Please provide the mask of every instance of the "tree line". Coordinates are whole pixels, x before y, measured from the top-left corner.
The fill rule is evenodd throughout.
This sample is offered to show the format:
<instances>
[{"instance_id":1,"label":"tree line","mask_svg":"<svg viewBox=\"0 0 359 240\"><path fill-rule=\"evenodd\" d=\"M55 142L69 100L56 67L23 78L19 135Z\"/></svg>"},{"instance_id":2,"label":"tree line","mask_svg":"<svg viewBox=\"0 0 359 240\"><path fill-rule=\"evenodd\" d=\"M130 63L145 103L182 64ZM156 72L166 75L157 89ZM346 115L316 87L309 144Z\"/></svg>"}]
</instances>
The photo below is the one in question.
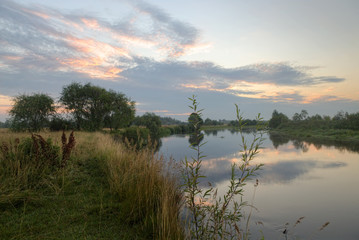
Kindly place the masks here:
<instances>
[{"instance_id":1,"label":"tree line","mask_svg":"<svg viewBox=\"0 0 359 240\"><path fill-rule=\"evenodd\" d=\"M59 101L57 102L47 94L40 93L29 95L22 94L14 98L14 104L9 113L10 117L6 124L14 131L39 131L47 126L52 130L72 129L93 131L108 127L111 129L116 129L129 126L135 117L135 102L122 93L109 90L88 83L83 85L79 83L73 83L63 87ZM61 108L65 110L65 114L60 112Z\"/></svg>"},{"instance_id":2,"label":"tree line","mask_svg":"<svg viewBox=\"0 0 359 240\"><path fill-rule=\"evenodd\" d=\"M268 126L273 129L280 128L296 127L296 128L300 127L308 129L338 129L359 130L359 112L350 114L351 113L341 111L332 117L326 115L322 116L318 114L310 116L306 110L303 110L299 113L295 113L290 120L290 118L284 114L274 110L271 118L269 121Z\"/></svg>"},{"instance_id":3,"label":"tree line","mask_svg":"<svg viewBox=\"0 0 359 240\"><path fill-rule=\"evenodd\" d=\"M100 130L104 128L108 128L112 131L122 128L126 128L132 125L146 127L152 137L157 138L161 135L161 125L176 125L176 128L172 127L167 129L171 134L176 133L185 133L192 132L188 124L199 118L198 121L201 125L212 125L210 126L222 125L235 126L236 121L222 120L214 120L207 118L204 120L198 116L191 114L188 119L188 123L182 122L169 117L162 117L158 116L153 113L146 113L142 116L135 116L135 102L122 93L111 90L107 90L101 87L92 85L91 83L83 84L77 83L73 83L63 87L59 100L57 102L47 94L39 93L28 95L23 94L14 98L14 104L9 113L10 117L5 123L0 122L0 127L8 127L15 131L39 131L46 127L54 131L70 129L92 131ZM268 124L270 128L303 127L310 129L316 128L327 129L344 129L359 130L359 112L350 114L347 112L340 111L334 117L317 115L309 116L306 110L296 113L290 118L284 114L274 110ZM256 120L245 119L243 120L246 125L256 125Z\"/></svg>"},{"instance_id":4,"label":"tree line","mask_svg":"<svg viewBox=\"0 0 359 240\"><path fill-rule=\"evenodd\" d=\"M153 113L146 113L142 116L135 116L135 102L122 93L109 90L90 84L73 83L63 87L58 102L48 95L43 93L38 93L30 95L22 94L13 99L14 103L12 108L9 112L10 118L4 123L0 122L0 127L9 128L14 131L27 131L36 132L48 128L53 131L72 129L77 130L94 131L108 128L112 131L117 129L126 128L132 125L146 127L152 137L157 138L161 135L161 125L176 125L176 127L168 127L168 131L172 134L177 133L187 133L192 131L188 124L197 116L190 115L187 123L168 117L162 117L158 116ZM204 121L201 117L200 121L201 125L209 125L213 126L220 125L235 125L235 121L224 120L214 120L207 118ZM256 125L255 120L245 120L247 125ZM138 130L132 129L131 133Z\"/></svg>"}]
</instances>

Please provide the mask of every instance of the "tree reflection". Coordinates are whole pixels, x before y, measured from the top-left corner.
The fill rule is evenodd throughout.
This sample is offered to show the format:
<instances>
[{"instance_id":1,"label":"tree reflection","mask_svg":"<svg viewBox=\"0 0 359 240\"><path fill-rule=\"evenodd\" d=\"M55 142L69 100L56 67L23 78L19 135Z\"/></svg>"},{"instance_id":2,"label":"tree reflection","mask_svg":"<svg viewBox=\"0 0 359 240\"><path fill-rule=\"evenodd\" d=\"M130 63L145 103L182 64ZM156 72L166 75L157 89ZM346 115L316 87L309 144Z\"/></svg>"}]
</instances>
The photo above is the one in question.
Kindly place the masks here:
<instances>
[{"instance_id":1,"label":"tree reflection","mask_svg":"<svg viewBox=\"0 0 359 240\"><path fill-rule=\"evenodd\" d=\"M273 133L269 132L269 138L272 142L273 146L277 149L279 146L287 144L290 141L292 141L294 146L296 149L300 149L304 152L308 152L309 146L313 144L316 149L318 150L322 148L323 146L327 147L331 147L333 146L337 149L341 151L347 151L359 153L359 145L357 142L345 141L341 141L340 139L332 140L328 139L306 138L304 139L300 137L291 136L283 134L277 133Z\"/></svg>"},{"instance_id":2,"label":"tree reflection","mask_svg":"<svg viewBox=\"0 0 359 240\"><path fill-rule=\"evenodd\" d=\"M299 150L300 148L303 152L307 152L309 149L309 147L307 143L303 141L295 140L293 140L293 146L297 149Z\"/></svg>"},{"instance_id":3,"label":"tree reflection","mask_svg":"<svg viewBox=\"0 0 359 240\"><path fill-rule=\"evenodd\" d=\"M193 147L196 147L197 146L202 142L204 138L204 134L202 132L198 135L194 134L190 134L189 138L188 142L189 140L189 144Z\"/></svg>"},{"instance_id":4,"label":"tree reflection","mask_svg":"<svg viewBox=\"0 0 359 240\"><path fill-rule=\"evenodd\" d=\"M212 136L217 136L218 132L218 130L204 130L205 135L207 136L214 135Z\"/></svg>"},{"instance_id":5,"label":"tree reflection","mask_svg":"<svg viewBox=\"0 0 359 240\"><path fill-rule=\"evenodd\" d=\"M269 133L269 137L273 144L273 145L275 148L276 149L281 145L287 144L290 140L288 136L282 135L275 133Z\"/></svg>"}]
</instances>

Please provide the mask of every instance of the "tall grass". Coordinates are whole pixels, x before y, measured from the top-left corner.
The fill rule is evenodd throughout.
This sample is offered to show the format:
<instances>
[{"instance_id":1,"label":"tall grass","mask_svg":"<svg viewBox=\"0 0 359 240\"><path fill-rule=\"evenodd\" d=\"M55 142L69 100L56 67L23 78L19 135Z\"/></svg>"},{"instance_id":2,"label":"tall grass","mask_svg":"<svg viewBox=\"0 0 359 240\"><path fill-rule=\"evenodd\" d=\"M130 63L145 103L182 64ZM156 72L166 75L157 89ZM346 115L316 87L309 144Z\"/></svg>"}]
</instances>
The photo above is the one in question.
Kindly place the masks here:
<instances>
[{"instance_id":1,"label":"tall grass","mask_svg":"<svg viewBox=\"0 0 359 240\"><path fill-rule=\"evenodd\" d=\"M30 239L46 238L59 239L114 239L183 239L182 228L179 218L181 203L181 194L177 178L173 170L174 166L157 154L150 147L139 150L114 140L110 134L75 132L76 146L73 150L74 136L67 138L70 133L61 137L61 133L49 133L43 132L32 136L28 133L18 133L4 132L0 136L0 239L21 239L26 236Z\"/></svg>"},{"instance_id":2,"label":"tall grass","mask_svg":"<svg viewBox=\"0 0 359 240\"><path fill-rule=\"evenodd\" d=\"M68 143L66 135L63 132L62 151L59 145L53 143L51 138L44 139L41 135L33 134L27 137L17 134L16 137L5 134L1 135L0 144L0 204L10 203L16 205L17 203L38 195L40 188L43 191L48 190L53 186L57 185L58 180L61 176L63 168L70 156L72 150L75 144L75 140L72 132Z\"/></svg>"},{"instance_id":3,"label":"tall grass","mask_svg":"<svg viewBox=\"0 0 359 240\"><path fill-rule=\"evenodd\" d=\"M147 233L151 233L153 239L182 239L182 231L179 216L181 204L181 194L177 178L173 173L173 165L162 157L154 152L153 148L149 147L138 150L128 144L120 144L107 135L100 134L96 134L97 139L95 148L96 154L104 164L106 175L110 186L111 192L115 193L122 206L122 210L128 223L142 224Z\"/></svg>"}]
</instances>

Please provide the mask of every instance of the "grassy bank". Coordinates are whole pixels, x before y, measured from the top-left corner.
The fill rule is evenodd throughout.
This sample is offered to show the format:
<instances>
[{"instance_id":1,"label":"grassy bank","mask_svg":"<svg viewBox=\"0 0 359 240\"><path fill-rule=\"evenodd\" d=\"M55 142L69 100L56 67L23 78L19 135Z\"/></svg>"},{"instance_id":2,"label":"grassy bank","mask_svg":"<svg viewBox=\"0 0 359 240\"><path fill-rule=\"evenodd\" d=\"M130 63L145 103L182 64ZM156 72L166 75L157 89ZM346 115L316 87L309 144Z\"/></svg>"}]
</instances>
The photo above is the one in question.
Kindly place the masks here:
<instances>
[{"instance_id":1,"label":"grassy bank","mask_svg":"<svg viewBox=\"0 0 359 240\"><path fill-rule=\"evenodd\" d=\"M313 129L309 128L298 128L292 127L290 128L284 128L270 129L270 133L286 135L295 138L303 140L318 140L338 142L359 142L359 131L343 129L325 129L317 128Z\"/></svg>"},{"instance_id":2,"label":"grassy bank","mask_svg":"<svg viewBox=\"0 0 359 240\"><path fill-rule=\"evenodd\" d=\"M202 125L201 128L201 130L221 130L228 129L232 129L236 128L234 126L226 125Z\"/></svg>"},{"instance_id":3,"label":"grassy bank","mask_svg":"<svg viewBox=\"0 0 359 240\"><path fill-rule=\"evenodd\" d=\"M171 169L165 161L150 149L145 149L137 151L116 142L108 135L97 133L88 133L78 132L74 134L76 143L68 160L63 165L63 146L60 133L40 133L46 144L38 139L38 145L45 144L37 149L29 133L12 133L3 131L0 136L1 149L0 160L0 239L180 239L182 231L178 222L179 207L181 197L176 179L167 169Z\"/></svg>"}]
</instances>

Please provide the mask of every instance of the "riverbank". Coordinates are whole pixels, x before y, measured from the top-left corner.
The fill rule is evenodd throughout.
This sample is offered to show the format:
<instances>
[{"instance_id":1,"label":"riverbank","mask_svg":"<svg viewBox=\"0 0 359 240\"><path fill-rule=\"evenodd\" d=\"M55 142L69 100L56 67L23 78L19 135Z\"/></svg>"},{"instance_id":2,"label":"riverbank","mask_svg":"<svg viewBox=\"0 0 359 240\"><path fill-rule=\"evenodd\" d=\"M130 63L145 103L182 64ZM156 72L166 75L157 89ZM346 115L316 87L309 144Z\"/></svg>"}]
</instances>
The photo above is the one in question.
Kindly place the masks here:
<instances>
[{"instance_id":1,"label":"riverbank","mask_svg":"<svg viewBox=\"0 0 359 240\"><path fill-rule=\"evenodd\" d=\"M318 129L296 128L280 128L278 129L270 129L268 133L275 134L279 134L284 135L295 138L301 140L318 140L338 142L354 142L359 143L359 131L350 130L342 129L324 129L316 128Z\"/></svg>"},{"instance_id":2,"label":"riverbank","mask_svg":"<svg viewBox=\"0 0 359 240\"><path fill-rule=\"evenodd\" d=\"M163 159L148 148L137 151L130 147L117 142L108 134L96 133L74 132L75 145L68 160L63 161L65 153L63 149L65 140L59 132L52 133L44 132L32 137L29 133L18 133L2 132L0 139L1 146L0 161L0 239L167 239L168 235L172 239L179 239L182 233L178 219L180 192L176 177L171 175L167 169L172 169ZM65 147L70 147L69 133L67 133Z\"/></svg>"}]
</instances>

